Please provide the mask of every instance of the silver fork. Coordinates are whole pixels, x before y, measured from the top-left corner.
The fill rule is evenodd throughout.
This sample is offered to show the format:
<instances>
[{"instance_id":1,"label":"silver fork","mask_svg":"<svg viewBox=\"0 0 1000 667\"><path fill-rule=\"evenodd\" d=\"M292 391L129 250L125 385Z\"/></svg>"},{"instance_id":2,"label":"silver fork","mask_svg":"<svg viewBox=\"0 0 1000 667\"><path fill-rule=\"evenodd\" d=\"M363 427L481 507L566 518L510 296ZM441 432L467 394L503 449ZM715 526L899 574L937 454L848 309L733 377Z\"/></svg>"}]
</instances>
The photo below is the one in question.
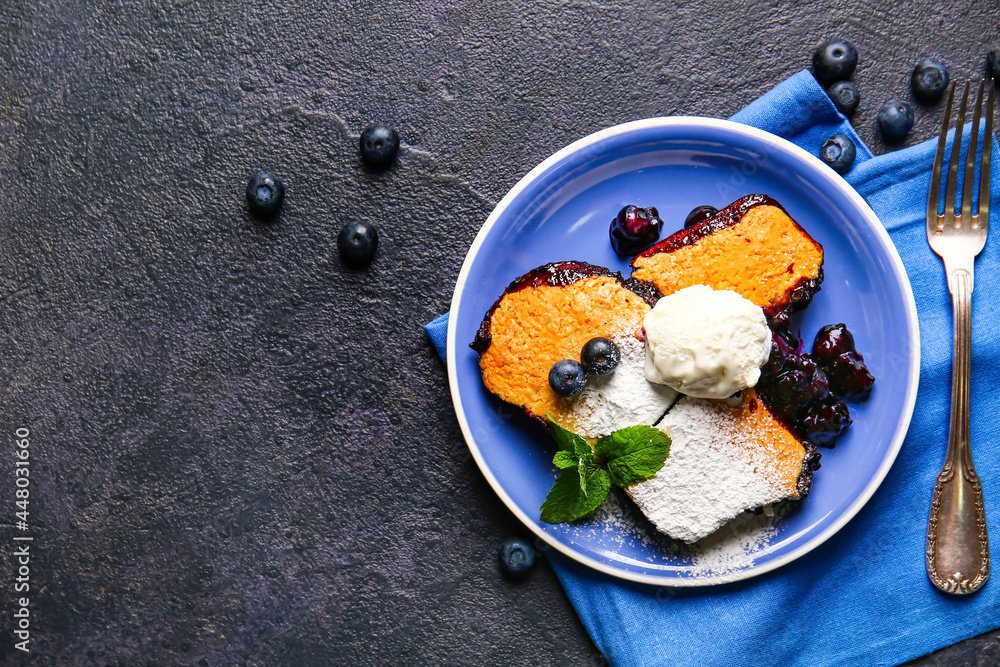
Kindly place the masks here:
<instances>
[{"instance_id":1,"label":"silver fork","mask_svg":"<svg viewBox=\"0 0 1000 667\"><path fill-rule=\"evenodd\" d=\"M943 260L952 299L954 330L950 420L946 461L935 482L927 538L926 559L929 578L936 587L948 593L967 594L977 591L987 582L990 570L989 546L981 483L973 465L970 436L971 296L973 290L974 260L985 245L989 223L990 171L994 100L993 85L984 81L980 83L974 111L972 130L965 166L960 215L955 214L957 181L963 131L972 83L967 81L960 107L948 171L943 215L938 213L941 174L956 84L950 89L933 167L928 199L927 230L929 245ZM989 93L985 117L985 130L977 212L972 214L973 185L984 92L988 85Z\"/></svg>"}]
</instances>

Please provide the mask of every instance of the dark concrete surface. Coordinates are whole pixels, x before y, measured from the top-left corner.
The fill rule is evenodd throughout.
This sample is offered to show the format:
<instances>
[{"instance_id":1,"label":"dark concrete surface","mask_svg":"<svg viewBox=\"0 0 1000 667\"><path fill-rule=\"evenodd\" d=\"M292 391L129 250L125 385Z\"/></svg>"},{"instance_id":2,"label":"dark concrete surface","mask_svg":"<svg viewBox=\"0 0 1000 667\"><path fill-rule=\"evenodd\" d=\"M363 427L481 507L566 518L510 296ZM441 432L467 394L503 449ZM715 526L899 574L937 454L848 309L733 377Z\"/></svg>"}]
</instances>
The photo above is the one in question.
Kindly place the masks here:
<instances>
[{"instance_id":1,"label":"dark concrete surface","mask_svg":"<svg viewBox=\"0 0 1000 667\"><path fill-rule=\"evenodd\" d=\"M0 439L0 501L0 662L45 665L383 665L387 664L598 665L603 663L545 563L517 586L498 574L494 552L504 536L526 533L490 489L467 454L451 407L444 371L420 326L447 307L462 257L494 203L531 167L558 148L601 127L646 116L688 114L725 117L808 63L814 45L831 34L849 37L862 52L855 80L864 95L855 125L877 153L887 150L873 126L877 107L891 96L908 96L909 69L920 55L939 56L959 78L981 74L987 47L999 43L997 2L589 2L337 2L261 3L164 0L142 3L71 0L9 0L0 10ZM30 657L13 651L13 430L30 428L32 569ZM398 164L384 175L365 172L356 156L358 133L374 119L399 127L404 145ZM263 225L248 218L242 192L247 178L261 167L275 170L289 186L279 221ZM334 237L345 221L358 218L379 226L380 252L369 271L346 270L337 259ZM1000 651L995 631L924 658L913 665L996 665ZM942 109L919 107L911 142L933 137Z\"/></svg>"}]
</instances>

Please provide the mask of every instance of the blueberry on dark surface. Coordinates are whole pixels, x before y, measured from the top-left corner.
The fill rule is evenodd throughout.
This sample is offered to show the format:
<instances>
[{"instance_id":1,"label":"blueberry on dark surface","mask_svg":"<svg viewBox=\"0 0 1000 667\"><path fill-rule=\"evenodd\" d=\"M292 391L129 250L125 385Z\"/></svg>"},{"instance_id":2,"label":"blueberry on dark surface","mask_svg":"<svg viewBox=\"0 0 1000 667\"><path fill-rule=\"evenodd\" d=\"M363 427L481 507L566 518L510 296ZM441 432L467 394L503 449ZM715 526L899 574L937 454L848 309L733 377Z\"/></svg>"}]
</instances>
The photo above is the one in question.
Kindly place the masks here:
<instances>
[{"instance_id":1,"label":"blueberry on dark surface","mask_svg":"<svg viewBox=\"0 0 1000 667\"><path fill-rule=\"evenodd\" d=\"M620 362L620 351L617 345L609 339L602 337L597 337L588 341L581 350L581 363L586 373L602 376L612 373Z\"/></svg>"},{"instance_id":2,"label":"blueberry on dark surface","mask_svg":"<svg viewBox=\"0 0 1000 667\"><path fill-rule=\"evenodd\" d=\"M842 402L838 402L830 405L826 405L817 410L810 410L802 420L802 428L807 439L817 444L832 447L835 440L852 422L847 405Z\"/></svg>"},{"instance_id":3,"label":"blueberry on dark surface","mask_svg":"<svg viewBox=\"0 0 1000 667\"><path fill-rule=\"evenodd\" d=\"M377 230L373 224L357 221L346 223L338 235L337 241L339 253L342 260L346 265L356 268L360 268L370 263L374 256L378 245L378 235Z\"/></svg>"},{"instance_id":4,"label":"blueberry on dark surface","mask_svg":"<svg viewBox=\"0 0 1000 667\"><path fill-rule=\"evenodd\" d=\"M576 396L583 392L587 382L585 370L579 362L571 360L562 360L554 364L549 371L548 379L551 387L559 396L570 397Z\"/></svg>"},{"instance_id":5,"label":"blueberry on dark surface","mask_svg":"<svg viewBox=\"0 0 1000 667\"><path fill-rule=\"evenodd\" d=\"M655 207L644 208L633 205L624 206L610 224L609 233L612 247L617 254L625 256L637 254L654 244L658 240L663 224Z\"/></svg>"},{"instance_id":6,"label":"blueberry on dark surface","mask_svg":"<svg viewBox=\"0 0 1000 667\"><path fill-rule=\"evenodd\" d=\"M905 136L912 128L914 120L913 110L908 103L898 100L894 100L887 103L878 111L877 118L878 125L883 135L889 138L899 138Z\"/></svg>"},{"instance_id":7,"label":"blueberry on dark surface","mask_svg":"<svg viewBox=\"0 0 1000 667\"><path fill-rule=\"evenodd\" d=\"M812 348L812 358L822 367L831 367L842 353L856 351L854 338L844 323L825 325L816 334Z\"/></svg>"},{"instance_id":8,"label":"blueberry on dark surface","mask_svg":"<svg viewBox=\"0 0 1000 667\"><path fill-rule=\"evenodd\" d=\"M531 545L519 538L507 538L501 545L498 551L498 560L501 570L509 576L518 577L524 576L533 567L535 560L535 552Z\"/></svg>"},{"instance_id":9,"label":"blueberry on dark surface","mask_svg":"<svg viewBox=\"0 0 1000 667\"><path fill-rule=\"evenodd\" d=\"M922 103L932 103L938 101L943 95L949 82L949 75L944 65L927 58L923 58L917 62L911 76L911 83L915 97Z\"/></svg>"},{"instance_id":10,"label":"blueberry on dark surface","mask_svg":"<svg viewBox=\"0 0 1000 667\"><path fill-rule=\"evenodd\" d=\"M684 222L684 228L689 228L701 222L717 212L718 209L709 205L703 205L696 207L689 213Z\"/></svg>"},{"instance_id":11,"label":"blueberry on dark surface","mask_svg":"<svg viewBox=\"0 0 1000 667\"><path fill-rule=\"evenodd\" d=\"M821 44L813 54L813 73L816 79L824 83L829 83L850 78L854 71L858 62L858 51L850 42L838 39L829 39Z\"/></svg>"},{"instance_id":12,"label":"blueberry on dark surface","mask_svg":"<svg viewBox=\"0 0 1000 667\"><path fill-rule=\"evenodd\" d=\"M280 179L266 172L260 172L250 179L246 188L246 196L251 213L260 218L271 218L275 216L280 208L284 195L284 187Z\"/></svg>"},{"instance_id":13,"label":"blueberry on dark surface","mask_svg":"<svg viewBox=\"0 0 1000 667\"><path fill-rule=\"evenodd\" d=\"M850 81L837 81L830 86L826 91L840 113L846 116L851 116L856 110L860 101L860 95L855 84Z\"/></svg>"},{"instance_id":14,"label":"blueberry on dark surface","mask_svg":"<svg viewBox=\"0 0 1000 667\"><path fill-rule=\"evenodd\" d=\"M1000 49L991 49L987 54L987 75L1000 83Z\"/></svg>"},{"instance_id":15,"label":"blueberry on dark surface","mask_svg":"<svg viewBox=\"0 0 1000 667\"><path fill-rule=\"evenodd\" d=\"M848 136L841 134L834 134L821 144L819 154L822 161L840 174L846 174L852 167L856 158L856 147L854 143Z\"/></svg>"},{"instance_id":16,"label":"blueberry on dark surface","mask_svg":"<svg viewBox=\"0 0 1000 667\"><path fill-rule=\"evenodd\" d=\"M399 148L399 136L395 129L382 124L371 124L363 131L360 138L360 151L363 162L372 169L384 169L390 165L395 158Z\"/></svg>"}]
</instances>

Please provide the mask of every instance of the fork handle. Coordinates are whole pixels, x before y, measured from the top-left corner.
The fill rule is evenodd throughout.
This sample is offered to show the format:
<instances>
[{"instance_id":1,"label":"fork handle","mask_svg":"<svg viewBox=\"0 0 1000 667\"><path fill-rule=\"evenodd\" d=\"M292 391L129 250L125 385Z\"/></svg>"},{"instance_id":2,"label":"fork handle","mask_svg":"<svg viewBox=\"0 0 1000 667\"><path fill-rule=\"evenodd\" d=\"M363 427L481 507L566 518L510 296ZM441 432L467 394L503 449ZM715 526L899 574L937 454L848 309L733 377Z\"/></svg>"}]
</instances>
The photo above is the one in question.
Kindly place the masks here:
<instances>
[{"instance_id":1,"label":"fork handle","mask_svg":"<svg viewBox=\"0 0 1000 667\"><path fill-rule=\"evenodd\" d=\"M971 312L972 272L963 268L949 272L949 286L953 303L954 330L951 409L948 445L945 463L937 478L933 494L926 549L927 568L930 580L941 591L956 594L975 593L987 582L990 569L989 546L981 483L974 469L971 451L970 429Z\"/></svg>"}]
</instances>

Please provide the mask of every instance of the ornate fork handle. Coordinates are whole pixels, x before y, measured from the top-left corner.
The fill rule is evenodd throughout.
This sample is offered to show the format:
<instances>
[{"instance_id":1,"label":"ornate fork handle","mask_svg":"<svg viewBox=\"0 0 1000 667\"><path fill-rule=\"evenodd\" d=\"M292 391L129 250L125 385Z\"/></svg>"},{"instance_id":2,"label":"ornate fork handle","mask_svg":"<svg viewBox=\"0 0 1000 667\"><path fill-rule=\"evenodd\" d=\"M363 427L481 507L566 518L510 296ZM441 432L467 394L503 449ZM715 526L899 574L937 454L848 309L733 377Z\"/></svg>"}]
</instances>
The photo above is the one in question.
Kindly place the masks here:
<instances>
[{"instance_id":1,"label":"ornate fork handle","mask_svg":"<svg viewBox=\"0 0 1000 667\"><path fill-rule=\"evenodd\" d=\"M954 321L954 342L951 408L948 447L944 466L937 478L933 494L926 552L928 573L933 584L947 593L966 594L979 590L988 580L990 568L989 546L981 483L973 466L970 435L971 301L973 278L971 271L961 268L950 272L949 288L952 294Z\"/></svg>"}]
</instances>

